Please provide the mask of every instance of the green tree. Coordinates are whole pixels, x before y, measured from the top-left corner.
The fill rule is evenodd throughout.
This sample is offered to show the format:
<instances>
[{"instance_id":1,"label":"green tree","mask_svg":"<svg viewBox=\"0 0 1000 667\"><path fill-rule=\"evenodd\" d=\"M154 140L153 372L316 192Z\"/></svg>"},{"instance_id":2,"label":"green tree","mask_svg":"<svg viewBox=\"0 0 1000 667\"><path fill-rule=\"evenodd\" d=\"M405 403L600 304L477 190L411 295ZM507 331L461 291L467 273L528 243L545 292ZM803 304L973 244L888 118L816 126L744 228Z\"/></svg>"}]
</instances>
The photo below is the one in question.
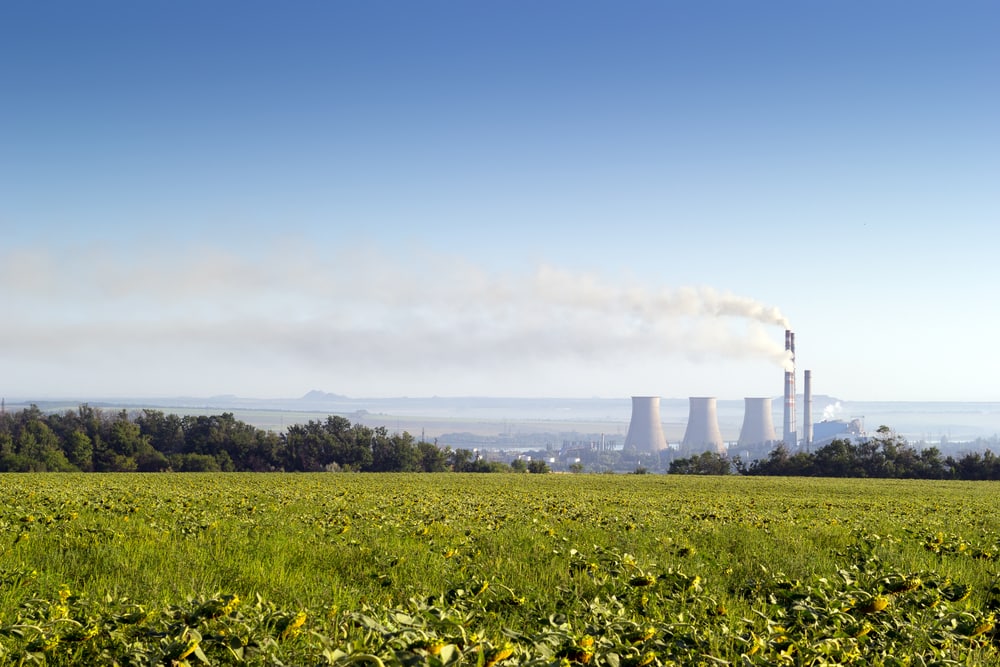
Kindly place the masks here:
<instances>
[{"instance_id":1,"label":"green tree","mask_svg":"<svg viewBox=\"0 0 1000 667\"><path fill-rule=\"evenodd\" d=\"M0 431L0 457L5 456L11 456L15 454L14 441L10 432Z\"/></svg>"},{"instance_id":2,"label":"green tree","mask_svg":"<svg viewBox=\"0 0 1000 667\"><path fill-rule=\"evenodd\" d=\"M405 432L400 435L390 436L384 427L374 428L374 436L372 442L372 462L369 470L376 472L413 472L419 469L418 451L415 445L414 439L409 433Z\"/></svg>"},{"instance_id":3,"label":"green tree","mask_svg":"<svg viewBox=\"0 0 1000 667\"><path fill-rule=\"evenodd\" d=\"M135 457L136 467L137 471L142 472L163 472L171 469L170 461L166 455L153 449L148 452L140 454Z\"/></svg>"},{"instance_id":4,"label":"green tree","mask_svg":"<svg viewBox=\"0 0 1000 667\"><path fill-rule=\"evenodd\" d=\"M32 419L22 426L16 440L16 451L20 455L37 462L41 462L48 451L61 449L58 438L47 424L39 419Z\"/></svg>"},{"instance_id":5,"label":"green tree","mask_svg":"<svg viewBox=\"0 0 1000 667\"><path fill-rule=\"evenodd\" d=\"M30 417L20 428L15 442L16 456L7 460L5 464L10 470L49 472L65 472L78 470L66 458L62 450L61 443L57 435L49 426L39 412L32 411Z\"/></svg>"},{"instance_id":6,"label":"green tree","mask_svg":"<svg viewBox=\"0 0 1000 667\"><path fill-rule=\"evenodd\" d=\"M221 468L216 458L212 455L196 453L187 453L185 454L174 454L169 457L169 461L172 468L179 472L220 472Z\"/></svg>"},{"instance_id":7,"label":"green tree","mask_svg":"<svg viewBox=\"0 0 1000 667\"><path fill-rule=\"evenodd\" d=\"M669 464L668 473L675 474L720 475L727 475L732 473L732 465L730 460L716 452L707 451L700 454L686 458L676 459Z\"/></svg>"},{"instance_id":8,"label":"green tree","mask_svg":"<svg viewBox=\"0 0 1000 667\"><path fill-rule=\"evenodd\" d=\"M93 470L93 444L89 436L81 429L76 429L69 434L64 443L64 452L68 460L75 466L81 470L89 472Z\"/></svg>"},{"instance_id":9,"label":"green tree","mask_svg":"<svg viewBox=\"0 0 1000 667\"><path fill-rule=\"evenodd\" d=\"M112 422L108 433L107 446L101 462L105 470L124 472L136 471L138 467L137 459L155 451L149 442L149 438L142 434L140 426L129 418L126 411L122 410Z\"/></svg>"},{"instance_id":10,"label":"green tree","mask_svg":"<svg viewBox=\"0 0 1000 667\"><path fill-rule=\"evenodd\" d=\"M182 420L183 436L183 452L203 454L215 457L223 469L244 470L249 468L251 461L255 461L259 458L257 428L236 419L230 411L220 415L187 417ZM315 431L323 431L318 424L311 422L308 428L311 434ZM171 425L168 419L166 426L169 432ZM322 469L321 465L309 469ZM327 439L320 433L320 440Z\"/></svg>"},{"instance_id":11,"label":"green tree","mask_svg":"<svg viewBox=\"0 0 1000 667\"><path fill-rule=\"evenodd\" d=\"M176 414L165 414L161 411L149 409L144 409L140 415L135 420L144 436L148 437L151 445L159 452L165 454L185 452L185 421Z\"/></svg>"},{"instance_id":12,"label":"green tree","mask_svg":"<svg viewBox=\"0 0 1000 667\"><path fill-rule=\"evenodd\" d=\"M936 447L929 447L922 450L919 455L918 469L920 470L919 478L928 479L945 479L949 477L951 471L942 457L941 451Z\"/></svg>"},{"instance_id":13,"label":"green tree","mask_svg":"<svg viewBox=\"0 0 1000 667\"><path fill-rule=\"evenodd\" d=\"M852 445L850 441L842 439L836 439L820 448L812 455L815 474L819 476L832 477L860 477L867 476L858 448ZM871 453L867 460L872 461Z\"/></svg>"},{"instance_id":14,"label":"green tree","mask_svg":"<svg viewBox=\"0 0 1000 667\"><path fill-rule=\"evenodd\" d=\"M747 469L747 475L773 475L796 476L810 476L814 474L813 457L809 454L802 451L791 455L788 449L783 443L779 443L774 449L770 451L767 458L754 461Z\"/></svg>"},{"instance_id":15,"label":"green tree","mask_svg":"<svg viewBox=\"0 0 1000 667\"><path fill-rule=\"evenodd\" d=\"M538 474L549 473L551 471L547 463L541 459L533 459L528 464L528 472Z\"/></svg>"},{"instance_id":16,"label":"green tree","mask_svg":"<svg viewBox=\"0 0 1000 667\"><path fill-rule=\"evenodd\" d=\"M509 465L501 461L489 461L480 457L473 465L472 472L485 473L498 473L511 472L511 469Z\"/></svg>"},{"instance_id":17,"label":"green tree","mask_svg":"<svg viewBox=\"0 0 1000 667\"><path fill-rule=\"evenodd\" d=\"M450 463L452 470L456 472L470 472L473 466L475 455L473 451L462 448L458 448L452 453Z\"/></svg>"},{"instance_id":18,"label":"green tree","mask_svg":"<svg viewBox=\"0 0 1000 667\"><path fill-rule=\"evenodd\" d=\"M373 454L371 444L375 433L369 428L362 425L355 425L344 431L340 431L338 425L335 454L335 461L344 468L354 470L363 470L371 465Z\"/></svg>"},{"instance_id":19,"label":"green tree","mask_svg":"<svg viewBox=\"0 0 1000 667\"><path fill-rule=\"evenodd\" d=\"M435 444L421 441L417 445L417 451L420 470L424 472L443 472L448 470L448 458L450 451L446 448L440 448Z\"/></svg>"},{"instance_id":20,"label":"green tree","mask_svg":"<svg viewBox=\"0 0 1000 667\"><path fill-rule=\"evenodd\" d=\"M324 430L321 423L310 420L306 425L290 425L284 435L284 468L290 471L313 472L324 470L326 466L332 463L337 463L343 465L342 461L338 461L335 452L336 441Z\"/></svg>"}]
</instances>

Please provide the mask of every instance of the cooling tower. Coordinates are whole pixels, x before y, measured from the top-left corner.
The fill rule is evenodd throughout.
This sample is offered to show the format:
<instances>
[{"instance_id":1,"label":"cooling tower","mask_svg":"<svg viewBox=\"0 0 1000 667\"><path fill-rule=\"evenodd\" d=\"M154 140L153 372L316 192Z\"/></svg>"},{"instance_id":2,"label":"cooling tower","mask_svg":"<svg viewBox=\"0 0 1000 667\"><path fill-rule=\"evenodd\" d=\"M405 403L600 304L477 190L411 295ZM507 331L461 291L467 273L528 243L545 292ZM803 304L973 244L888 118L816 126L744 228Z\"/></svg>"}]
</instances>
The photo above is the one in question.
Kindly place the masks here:
<instances>
[{"instance_id":1,"label":"cooling tower","mask_svg":"<svg viewBox=\"0 0 1000 667\"><path fill-rule=\"evenodd\" d=\"M795 406L796 393L795 384L795 344L794 333L789 330L785 330L785 350L791 353L791 359L792 369L784 373L784 412L783 439L786 445L793 447L797 446Z\"/></svg>"},{"instance_id":2,"label":"cooling tower","mask_svg":"<svg viewBox=\"0 0 1000 667\"><path fill-rule=\"evenodd\" d=\"M773 422L771 398L747 397L745 401L745 415L738 442L739 446L750 446L776 442L777 438Z\"/></svg>"},{"instance_id":3,"label":"cooling tower","mask_svg":"<svg viewBox=\"0 0 1000 667\"><path fill-rule=\"evenodd\" d=\"M632 396L632 415L624 446L625 450L632 449L637 451L654 453L667 448L667 443L663 433L660 415L660 396Z\"/></svg>"},{"instance_id":4,"label":"cooling tower","mask_svg":"<svg viewBox=\"0 0 1000 667\"><path fill-rule=\"evenodd\" d=\"M804 414L803 423L803 441L806 446L811 445L813 439L812 412L812 379L811 370L804 370L804 403L803 410Z\"/></svg>"},{"instance_id":5,"label":"cooling tower","mask_svg":"<svg viewBox=\"0 0 1000 667\"><path fill-rule=\"evenodd\" d=\"M690 405L689 418L682 445L693 450L700 448L707 450L714 450L721 454L726 454L727 450L718 425L716 397L689 397Z\"/></svg>"}]
</instances>

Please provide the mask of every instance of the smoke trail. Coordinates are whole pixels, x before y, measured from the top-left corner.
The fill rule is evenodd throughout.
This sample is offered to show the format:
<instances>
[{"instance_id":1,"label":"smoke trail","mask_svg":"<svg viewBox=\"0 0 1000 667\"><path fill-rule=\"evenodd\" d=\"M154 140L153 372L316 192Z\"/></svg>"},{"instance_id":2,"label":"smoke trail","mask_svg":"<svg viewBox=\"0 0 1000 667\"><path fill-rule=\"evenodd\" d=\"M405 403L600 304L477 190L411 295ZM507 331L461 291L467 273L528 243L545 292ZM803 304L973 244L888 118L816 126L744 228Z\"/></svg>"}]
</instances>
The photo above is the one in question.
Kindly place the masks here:
<instances>
[{"instance_id":1,"label":"smoke trail","mask_svg":"<svg viewBox=\"0 0 1000 667\"><path fill-rule=\"evenodd\" d=\"M624 288L601 284L592 276L561 270L548 266L541 266L535 276L536 286L540 294L557 303L591 308L596 311L614 312L625 307L647 318L667 318L679 316L734 317L787 328L789 324L788 319L775 307L764 305L750 298L719 291L709 287L684 287L672 290L665 288L652 291L638 287Z\"/></svg>"},{"instance_id":2,"label":"smoke trail","mask_svg":"<svg viewBox=\"0 0 1000 667\"><path fill-rule=\"evenodd\" d=\"M408 263L370 251L335 253L325 258L293 247L265 261L240 257L215 249L120 259L93 250L56 258L37 252L0 256L0 280L17 286L22 316L0 330L0 348L47 354L50 358L133 352L135 357L211 355L215 359L278 358L312 367L318 364L365 374L387 366L402 372L444 368L471 374L530 367L535 362L562 360L582 364L611 364L641 355L651 359L675 356L699 362L718 358L767 359L784 366L789 356L767 327L787 327L787 320L778 310L747 297L707 287L658 288L609 282L597 275L544 266L528 273L493 273L454 259L428 258Z\"/></svg>"},{"instance_id":3,"label":"smoke trail","mask_svg":"<svg viewBox=\"0 0 1000 667\"><path fill-rule=\"evenodd\" d=\"M620 340L606 342L619 345L644 342L655 351L657 345L669 344L663 348L697 360L713 355L743 358L764 357L790 369L790 359L783 346L768 336L762 325L789 327L787 318L776 308L745 297L707 287L660 288L652 290L639 286L618 286L602 282L593 275L581 274L542 265L536 272L528 292L538 299L538 305L559 316L560 321L575 320L582 326L587 322L607 327L623 325ZM734 330L729 320L742 321L748 326L742 331Z\"/></svg>"}]
</instances>

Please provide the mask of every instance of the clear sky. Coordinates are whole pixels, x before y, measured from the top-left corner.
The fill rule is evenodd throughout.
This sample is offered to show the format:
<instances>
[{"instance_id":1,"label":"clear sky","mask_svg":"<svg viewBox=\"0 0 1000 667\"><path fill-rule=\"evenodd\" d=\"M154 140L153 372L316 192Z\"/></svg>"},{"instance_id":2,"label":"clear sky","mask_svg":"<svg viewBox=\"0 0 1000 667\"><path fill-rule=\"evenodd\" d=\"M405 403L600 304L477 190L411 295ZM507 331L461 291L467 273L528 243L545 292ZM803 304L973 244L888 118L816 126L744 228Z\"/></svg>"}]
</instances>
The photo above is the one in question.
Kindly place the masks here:
<instances>
[{"instance_id":1,"label":"clear sky","mask_svg":"<svg viewBox=\"0 0 1000 667\"><path fill-rule=\"evenodd\" d=\"M3 2L0 16L0 396L15 398L196 395L298 396L313 388L354 396L769 396L782 392L783 317L797 333L799 371L813 369L815 391L850 400L1000 400L999 308L1000 143L1000 3L974 0L613 1L146 1Z\"/></svg>"}]
</instances>

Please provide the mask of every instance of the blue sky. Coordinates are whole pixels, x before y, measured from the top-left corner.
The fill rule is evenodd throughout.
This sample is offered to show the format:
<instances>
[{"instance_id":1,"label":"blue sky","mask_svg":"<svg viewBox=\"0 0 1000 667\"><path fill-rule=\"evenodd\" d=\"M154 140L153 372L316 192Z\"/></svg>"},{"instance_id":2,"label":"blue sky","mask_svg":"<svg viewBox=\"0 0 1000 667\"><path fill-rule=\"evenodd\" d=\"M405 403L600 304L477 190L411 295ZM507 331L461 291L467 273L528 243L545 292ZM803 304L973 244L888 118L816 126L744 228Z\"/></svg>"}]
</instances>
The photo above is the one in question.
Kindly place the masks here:
<instances>
[{"instance_id":1,"label":"blue sky","mask_svg":"<svg viewBox=\"0 0 1000 667\"><path fill-rule=\"evenodd\" d=\"M549 396L714 395L724 398L781 394L782 313L797 333L799 370L812 368L815 391L851 400L1000 400L995 264L1000 208L1000 7L991 2L586 2L5 2L0 10L0 286L7 315L0 331L0 395L24 398L195 395L296 396L314 388L356 396L439 395Z\"/></svg>"}]
</instances>

